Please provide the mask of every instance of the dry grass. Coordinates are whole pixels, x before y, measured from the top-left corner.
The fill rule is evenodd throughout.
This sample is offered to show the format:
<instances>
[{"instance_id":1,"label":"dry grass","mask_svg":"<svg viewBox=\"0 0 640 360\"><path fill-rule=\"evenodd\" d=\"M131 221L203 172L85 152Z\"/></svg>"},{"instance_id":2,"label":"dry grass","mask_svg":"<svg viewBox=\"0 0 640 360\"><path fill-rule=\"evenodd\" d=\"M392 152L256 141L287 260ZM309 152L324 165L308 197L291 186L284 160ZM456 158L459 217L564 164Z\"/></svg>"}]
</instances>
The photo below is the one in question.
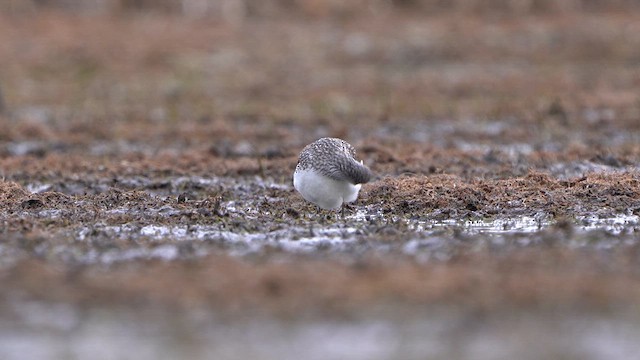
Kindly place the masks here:
<instances>
[{"instance_id":1,"label":"dry grass","mask_svg":"<svg viewBox=\"0 0 640 360\"><path fill-rule=\"evenodd\" d=\"M579 179L559 180L542 173L531 173L524 177L501 180L475 180L467 182L455 176L410 177L388 178L369 186L365 203L369 202L378 205L384 213L446 217L463 217L467 216L484 218L499 215L511 217L544 213L559 217L573 217L579 214L597 214L603 216L619 213L640 211L639 175L635 173L609 174L592 174Z\"/></svg>"}]
</instances>

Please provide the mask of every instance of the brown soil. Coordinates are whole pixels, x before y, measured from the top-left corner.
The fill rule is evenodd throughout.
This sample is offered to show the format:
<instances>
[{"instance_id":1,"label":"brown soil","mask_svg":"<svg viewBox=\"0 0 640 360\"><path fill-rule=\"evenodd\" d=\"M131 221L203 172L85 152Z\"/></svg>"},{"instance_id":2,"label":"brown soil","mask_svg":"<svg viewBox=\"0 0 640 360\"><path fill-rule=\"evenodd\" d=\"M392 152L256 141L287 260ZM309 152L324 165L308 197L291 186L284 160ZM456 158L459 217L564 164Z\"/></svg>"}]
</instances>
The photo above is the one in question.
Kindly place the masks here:
<instances>
[{"instance_id":1,"label":"brown soil","mask_svg":"<svg viewBox=\"0 0 640 360\"><path fill-rule=\"evenodd\" d=\"M310 1L300 8L255 9L242 17L204 19L174 14L171 5L151 13L132 11L121 1L122 8L74 13L59 7L41 9L35 5L0 11L0 105L0 218L2 298L23 297L85 305L165 305L222 309L229 312L251 310L293 314L305 312L342 312L381 304L402 305L444 304L483 309L587 306L597 308L633 306L640 300L639 252L633 224L620 233L580 230L581 220L637 214L640 209L640 134L640 15L629 2L618 2L624 12L612 7L557 9L543 1L538 9L513 10L511 2L478 11L453 7L428 16L430 3L408 1L362 13ZM292 190L291 177L299 149L320 136L338 136L351 142L376 175L342 219L318 211ZM136 229L152 225L172 227L207 227L235 234L265 234L290 229L292 239L328 227L356 230L357 245L347 250L297 254L275 247L245 256L232 255L233 246L213 239L185 241L169 235L159 239L132 232L110 233L127 225ZM435 234L410 227L407 222L480 221L525 217L540 218L541 230L532 234L505 234L505 246L495 245L490 234L470 234L454 224ZM85 260L90 255L168 245L177 245L180 254L173 260L136 259L107 264ZM424 259L401 252L409 241L435 237L443 241L447 257Z\"/></svg>"}]
</instances>

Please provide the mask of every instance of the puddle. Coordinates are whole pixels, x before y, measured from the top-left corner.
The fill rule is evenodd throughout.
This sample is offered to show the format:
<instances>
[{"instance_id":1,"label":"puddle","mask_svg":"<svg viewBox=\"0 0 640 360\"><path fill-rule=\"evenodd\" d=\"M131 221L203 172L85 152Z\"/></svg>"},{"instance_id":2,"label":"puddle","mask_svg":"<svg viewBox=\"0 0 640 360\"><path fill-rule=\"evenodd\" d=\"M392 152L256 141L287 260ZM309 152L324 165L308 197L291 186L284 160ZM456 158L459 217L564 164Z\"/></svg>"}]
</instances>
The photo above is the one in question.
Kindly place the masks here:
<instances>
[{"instance_id":1,"label":"puddle","mask_svg":"<svg viewBox=\"0 0 640 360\"><path fill-rule=\"evenodd\" d=\"M110 264L118 262L137 260L145 260L156 259L168 261L178 259L180 254L179 248L175 245L169 244L154 247L149 249L147 248L138 248L123 250L113 250L105 252L95 257L95 261L91 261L93 257L93 253L90 253L87 263L94 263L96 262L104 264Z\"/></svg>"},{"instance_id":2,"label":"puddle","mask_svg":"<svg viewBox=\"0 0 640 360\"><path fill-rule=\"evenodd\" d=\"M86 253L74 254L73 258L82 263L97 263L108 264L139 259L154 259L169 260L198 257L213 253L223 253L239 257L271 252L290 254L314 254L319 256L330 254L352 254L372 251L377 253L398 254L414 257L421 261L447 261L462 247L474 246L480 248L486 247L501 248L535 246L542 243L552 222L544 217L524 217L517 219L498 219L490 221L407 221L407 230L401 234L407 240L391 242L378 240L370 234L364 224L358 224L358 228L339 223L325 226L316 224L308 227L294 225L264 232L236 232L225 230L219 225L139 225L127 224L114 226L86 227L79 228L71 236L82 242L90 241L99 232L100 236L114 241L121 239L127 241L138 239L128 248L118 248L101 251L94 249ZM638 242L633 235L639 225L640 217L633 215L621 215L613 218L602 218L588 217L579 219L576 223L573 237L568 239L561 245L569 247L590 247L596 249L606 249L618 246L630 246ZM69 247L59 247L60 252L69 251ZM355 214L355 218L360 219L363 214ZM627 234L626 238L619 238L620 234Z\"/></svg>"},{"instance_id":3,"label":"puddle","mask_svg":"<svg viewBox=\"0 0 640 360\"><path fill-rule=\"evenodd\" d=\"M577 162L563 163L556 163L549 167L549 172L555 177L559 179L568 180L574 178L579 178L591 173L622 173L630 171L637 171L639 167L635 166L618 167L605 164L596 163L591 161L575 161Z\"/></svg>"},{"instance_id":4,"label":"puddle","mask_svg":"<svg viewBox=\"0 0 640 360\"><path fill-rule=\"evenodd\" d=\"M614 217L604 218L600 218L596 216L582 216L577 218L578 227L583 230L597 230L599 229L607 231L614 234L620 234L624 232L634 232L640 225L640 217L636 215L629 215L621 214Z\"/></svg>"},{"instance_id":5,"label":"puddle","mask_svg":"<svg viewBox=\"0 0 640 360\"><path fill-rule=\"evenodd\" d=\"M407 221L408 227L414 231L424 231L428 232L440 229L453 227L469 235L482 234L503 234L532 233L540 231L554 224L554 221L548 216L541 214L535 217L525 216L517 218L505 218L490 220L455 220L433 221ZM600 230L609 232L613 234L619 234L623 232L634 232L640 225L640 217L636 215L617 214L611 217L601 218L597 216L582 216L576 217L575 229L585 231Z\"/></svg>"},{"instance_id":6,"label":"puddle","mask_svg":"<svg viewBox=\"0 0 640 360\"><path fill-rule=\"evenodd\" d=\"M316 359L421 359L430 358L453 359L524 359L559 358L597 360L638 360L637 340L640 336L640 327L637 319L616 314L603 315L574 312L552 313L539 312L497 313L481 316L453 310L417 311L410 317L394 312L364 316L354 315L349 319L304 319L283 320L265 317L243 317L233 320L219 320L213 314L200 311L166 313L158 309L135 311L97 309L79 310L63 304L51 305L35 302L14 303L0 325L0 358L8 360L49 359L116 359L120 358L151 359L255 359L259 360Z\"/></svg>"},{"instance_id":7,"label":"puddle","mask_svg":"<svg viewBox=\"0 0 640 360\"><path fill-rule=\"evenodd\" d=\"M512 218L489 220L454 220L432 221L408 221L407 224L411 230L419 232L427 232L449 227L454 227L459 230L471 235L485 233L529 233L539 231L545 227L549 226L552 222L545 216L534 217L525 216L518 218Z\"/></svg>"},{"instance_id":8,"label":"puddle","mask_svg":"<svg viewBox=\"0 0 640 360\"><path fill-rule=\"evenodd\" d=\"M129 225L105 226L100 229L101 235L113 239L127 239L144 238L147 246L136 247L132 244L132 249L118 249L108 250L102 253L95 251L76 257L78 261L85 263L98 263L107 264L138 259L154 259L171 260L179 258L203 256L213 252L223 252L235 256L243 256L262 253L268 249L288 253L310 253L326 251L337 252L350 250L358 241L357 236L358 230L354 228L304 228L282 229L265 233L237 233L221 230L216 226L187 225L175 226L147 225L142 227ZM96 231L96 226L80 228L75 235L79 241L87 241ZM183 244L189 251L185 254L180 249Z\"/></svg>"}]
</instances>

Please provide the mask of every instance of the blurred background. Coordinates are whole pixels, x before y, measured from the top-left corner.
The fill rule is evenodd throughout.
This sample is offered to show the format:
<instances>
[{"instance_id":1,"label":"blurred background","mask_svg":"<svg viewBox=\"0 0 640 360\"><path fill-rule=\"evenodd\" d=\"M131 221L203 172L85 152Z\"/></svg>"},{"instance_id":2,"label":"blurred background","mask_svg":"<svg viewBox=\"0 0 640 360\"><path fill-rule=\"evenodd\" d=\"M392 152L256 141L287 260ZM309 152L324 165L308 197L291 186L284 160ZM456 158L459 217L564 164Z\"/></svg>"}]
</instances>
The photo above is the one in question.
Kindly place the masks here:
<instances>
[{"instance_id":1,"label":"blurred background","mask_svg":"<svg viewBox=\"0 0 640 360\"><path fill-rule=\"evenodd\" d=\"M608 146L610 138L576 133L585 127L634 129L637 116L638 65L640 53L637 1L570 0L566 1L528 0L461 1L381 0L336 1L330 0L193 0L175 1L113 0L80 1L66 0L7 0L0 3L1 21L0 76L5 108L14 124L1 136L15 140L34 138L67 144L67 150L84 142L115 139L131 144L180 146L179 142L203 146L217 133L232 137L212 150L223 155L249 149L232 138L235 131L248 131L260 136L250 150L256 155L275 151L265 142L276 140L284 152L327 134L350 137L354 142L371 136L392 147L400 140L459 148L456 134L466 129L455 125L452 136L441 137L443 129L425 124L461 124L499 121L480 131L490 144L520 142L551 150L568 146ZM313 124L312 132L304 127Z\"/></svg>"},{"instance_id":2,"label":"blurred background","mask_svg":"<svg viewBox=\"0 0 640 360\"><path fill-rule=\"evenodd\" d=\"M0 282L0 359L222 358L227 359L423 359L427 357L450 359L637 359L640 233L640 1L627 0L0 0ZM301 147L322 136L338 136L352 143L377 176L342 220L320 215L292 189L291 176Z\"/></svg>"},{"instance_id":3,"label":"blurred background","mask_svg":"<svg viewBox=\"0 0 640 360\"><path fill-rule=\"evenodd\" d=\"M296 14L310 16L355 16L367 11L391 11L399 9L408 9L414 11L433 13L452 11L492 13L517 14L614 10L632 10L639 5L633 0L614 0L610 1L592 0L571 0L560 2L548 0L480 0L458 1L424 0L356 0L347 4L334 0L268 0L262 1L248 0L94 0L9 0L2 7L10 11L33 11L39 8L56 8L79 12L114 13L144 10L199 17L209 15L225 17L225 10L234 12L243 16L270 16Z\"/></svg>"}]
</instances>

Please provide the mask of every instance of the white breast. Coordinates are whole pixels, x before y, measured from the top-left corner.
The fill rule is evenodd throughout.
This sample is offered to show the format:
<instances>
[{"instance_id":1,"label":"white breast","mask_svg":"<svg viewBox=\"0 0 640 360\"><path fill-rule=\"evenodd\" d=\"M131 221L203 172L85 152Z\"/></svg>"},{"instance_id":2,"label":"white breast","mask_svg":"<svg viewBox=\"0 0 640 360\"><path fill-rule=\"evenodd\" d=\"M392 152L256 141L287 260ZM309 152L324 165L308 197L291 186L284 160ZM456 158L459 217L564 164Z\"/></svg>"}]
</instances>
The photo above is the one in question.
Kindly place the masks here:
<instances>
[{"instance_id":1,"label":"white breast","mask_svg":"<svg viewBox=\"0 0 640 360\"><path fill-rule=\"evenodd\" d=\"M345 181L338 181L327 177L311 169L303 170L296 169L293 180L295 189L302 195L304 199L315 204L324 209L336 209L340 207L343 202L352 202L356 200L361 186L360 184L355 185Z\"/></svg>"}]
</instances>

